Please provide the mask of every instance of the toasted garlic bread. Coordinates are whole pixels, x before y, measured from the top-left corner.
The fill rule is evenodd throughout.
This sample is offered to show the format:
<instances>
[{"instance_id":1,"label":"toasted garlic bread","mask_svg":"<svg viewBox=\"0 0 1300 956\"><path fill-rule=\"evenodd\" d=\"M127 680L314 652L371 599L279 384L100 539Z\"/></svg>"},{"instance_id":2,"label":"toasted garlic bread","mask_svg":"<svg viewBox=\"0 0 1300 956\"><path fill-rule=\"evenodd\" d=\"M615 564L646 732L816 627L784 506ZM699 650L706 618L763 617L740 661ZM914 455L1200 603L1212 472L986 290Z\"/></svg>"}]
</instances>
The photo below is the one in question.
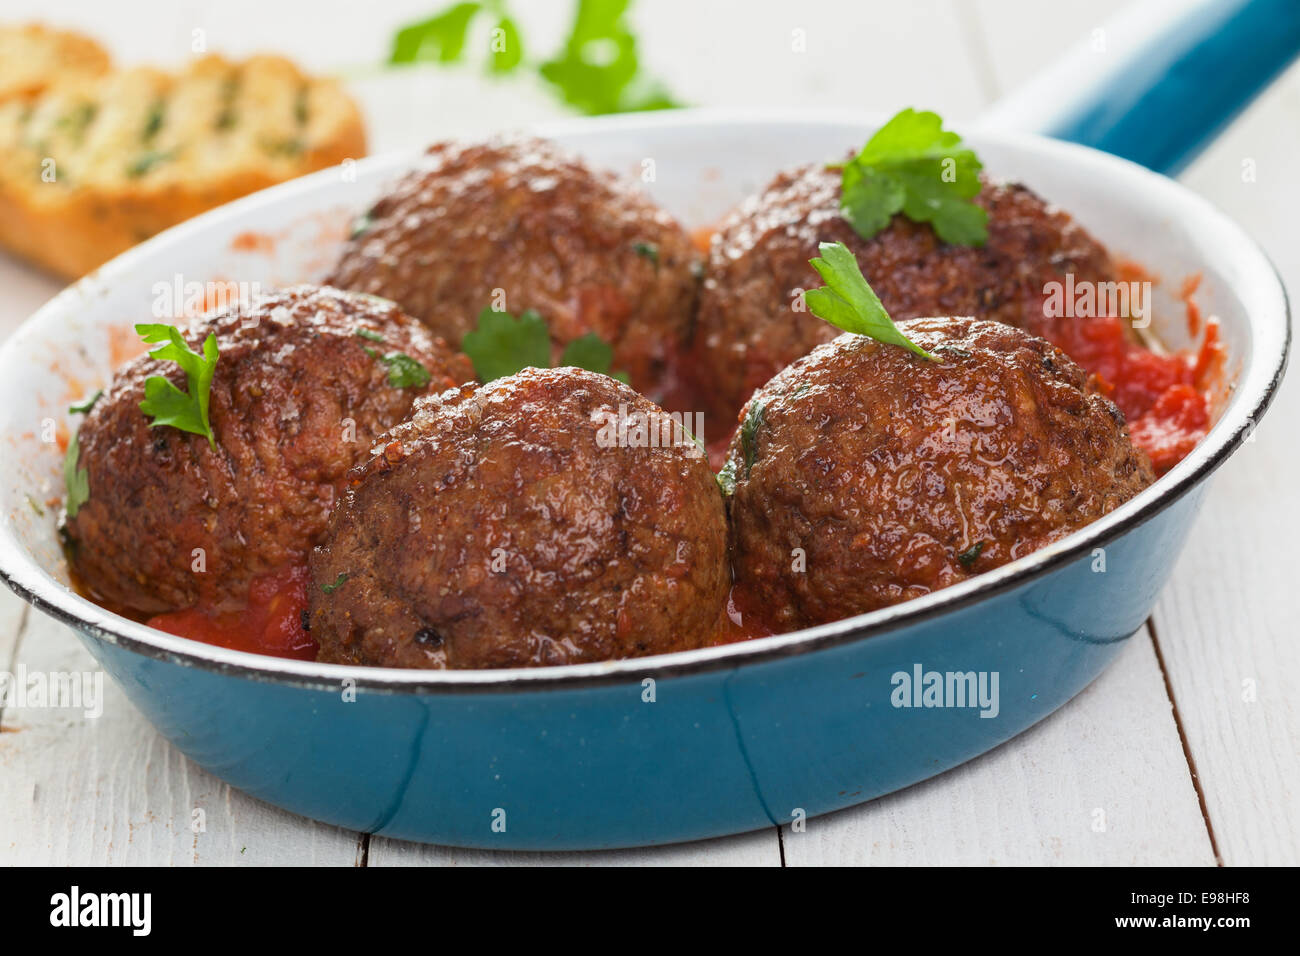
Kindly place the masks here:
<instances>
[{"instance_id":1,"label":"toasted garlic bread","mask_svg":"<svg viewBox=\"0 0 1300 956\"><path fill-rule=\"evenodd\" d=\"M110 55L94 40L80 34L48 28L40 24L27 24L22 26L0 25L0 101L35 96L61 80L88 78L104 74L110 69Z\"/></svg>"},{"instance_id":2,"label":"toasted garlic bread","mask_svg":"<svg viewBox=\"0 0 1300 956\"><path fill-rule=\"evenodd\" d=\"M31 99L0 102L0 244L62 276L77 277L162 229L245 194L365 153L365 136L357 107L335 82L305 77L290 61L274 56L256 56L239 63L208 55L178 75L144 67L110 73L95 79L60 82Z\"/></svg>"}]
</instances>

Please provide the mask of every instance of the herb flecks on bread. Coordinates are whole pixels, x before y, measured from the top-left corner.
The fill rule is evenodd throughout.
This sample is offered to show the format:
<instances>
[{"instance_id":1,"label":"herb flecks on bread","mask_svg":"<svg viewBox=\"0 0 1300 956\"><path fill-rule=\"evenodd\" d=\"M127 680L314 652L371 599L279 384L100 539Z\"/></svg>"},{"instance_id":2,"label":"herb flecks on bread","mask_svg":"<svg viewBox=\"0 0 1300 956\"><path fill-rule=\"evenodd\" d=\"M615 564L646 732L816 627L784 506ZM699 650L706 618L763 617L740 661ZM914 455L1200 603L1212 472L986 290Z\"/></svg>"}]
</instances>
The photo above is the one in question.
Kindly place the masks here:
<instances>
[{"instance_id":1,"label":"herb flecks on bread","mask_svg":"<svg viewBox=\"0 0 1300 956\"><path fill-rule=\"evenodd\" d=\"M150 68L134 68L90 78L81 75L53 82L37 95L0 101L0 244L60 274L74 278L167 227L213 207L265 187L365 154L365 134L357 107L335 82L305 76L288 59L259 55L238 63L207 55L177 75Z\"/></svg>"}]
</instances>

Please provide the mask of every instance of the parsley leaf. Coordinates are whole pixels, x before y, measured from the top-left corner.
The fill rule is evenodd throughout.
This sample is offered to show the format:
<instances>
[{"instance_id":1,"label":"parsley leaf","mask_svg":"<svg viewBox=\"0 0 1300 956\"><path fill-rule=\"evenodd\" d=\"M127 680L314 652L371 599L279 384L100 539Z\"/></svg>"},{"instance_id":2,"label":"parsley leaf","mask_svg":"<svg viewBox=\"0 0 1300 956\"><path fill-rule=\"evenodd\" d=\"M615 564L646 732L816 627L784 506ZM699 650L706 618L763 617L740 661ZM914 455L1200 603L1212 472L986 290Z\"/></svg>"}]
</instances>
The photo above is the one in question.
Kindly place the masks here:
<instances>
[{"instance_id":1,"label":"parsley leaf","mask_svg":"<svg viewBox=\"0 0 1300 956\"><path fill-rule=\"evenodd\" d=\"M516 319L507 312L487 308L480 313L476 330L466 333L462 340L461 350L470 357L479 378L484 383L512 374L526 367L548 368L550 364L550 338L546 323L535 310L526 310Z\"/></svg>"},{"instance_id":2,"label":"parsley leaf","mask_svg":"<svg viewBox=\"0 0 1300 956\"><path fill-rule=\"evenodd\" d=\"M75 431L70 437L63 465L63 472L66 490L65 509L67 518L74 518L80 508L90 497L88 470L79 466L79 444L78 435Z\"/></svg>"},{"instance_id":3,"label":"parsley leaf","mask_svg":"<svg viewBox=\"0 0 1300 956\"><path fill-rule=\"evenodd\" d=\"M331 594L342 586L349 578L348 572L340 572L337 576L334 582L330 584L324 584L320 585L320 590L326 594Z\"/></svg>"},{"instance_id":4,"label":"parsley leaf","mask_svg":"<svg viewBox=\"0 0 1300 956\"><path fill-rule=\"evenodd\" d=\"M902 346L924 358L938 361L935 357L907 339L894 324L881 302L863 276L854 256L842 243L822 243L818 246L822 257L815 257L809 261L827 283L826 287L808 290L804 297L810 312L844 331L870 337L880 342Z\"/></svg>"},{"instance_id":5,"label":"parsley leaf","mask_svg":"<svg viewBox=\"0 0 1300 956\"><path fill-rule=\"evenodd\" d=\"M561 50L543 64L527 63L528 69L536 69L564 102L589 115L672 108L679 105L663 86L641 74L636 39L625 18L631 0L577 0L573 24ZM456 63L463 60L470 26L480 14L490 15L494 24L485 68L489 74L502 75L516 71L524 64L524 47L519 24L507 13L505 0L454 3L431 18L404 26L394 37L388 64L409 64L419 62Z\"/></svg>"},{"instance_id":6,"label":"parsley leaf","mask_svg":"<svg viewBox=\"0 0 1300 956\"><path fill-rule=\"evenodd\" d=\"M139 405L141 411L152 419L149 427L168 426L207 437L211 447L215 448L215 439L209 420L209 403L211 383L219 355L215 334L209 333L199 354L191 349L174 326L159 323L135 325L135 330L147 344L166 343L148 353L155 360L176 362L185 371L188 391L182 391L164 376L151 376L145 380L145 398Z\"/></svg>"},{"instance_id":7,"label":"parsley leaf","mask_svg":"<svg viewBox=\"0 0 1300 956\"><path fill-rule=\"evenodd\" d=\"M463 336L460 349L470 357L478 377L484 384L527 368L551 368L551 341L547 322L534 310L524 310L517 319L508 313L487 308L480 313L477 328ZM610 371L613 355L612 348L594 333L588 333L567 344L560 358L560 365L577 367L613 377L627 384L626 373Z\"/></svg>"},{"instance_id":8,"label":"parsley leaf","mask_svg":"<svg viewBox=\"0 0 1300 956\"><path fill-rule=\"evenodd\" d=\"M747 479L757 457L757 432L765 420L766 405L763 401L755 399L749 404L740 428L740 442L741 454L744 460L744 477ZM731 456L716 477L725 497L734 494L738 478L735 458Z\"/></svg>"},{"instance_id":9,"label":"parsley leaf","mask_svg":"<svg viewBox=\"0 0 1300 956\"><path fill-rule=\"evenodd\" d=\"M952 244L980 246L987 240L987 212L973 201L981 186L978 174L983 166L972 150L962 144L959 134L943 129L940 117L932 112L921 112L908 108L897 114L874 134L859 153L842 167L840 212L861 237L870 238L887 226L892 216L899 212L916 222L929 222L941 240Z\"/></svg>"},{"instance_id":10,"label":"parsley leaf","mask_svg":"<svg viewBox=\"0 0 1300 956\"><path fill-rule=\"evenodd\" d=\"M432 379L427 369L415 359L405 353L394 351L384 354L370 347L362 346L365 353L388 367L388 384L394 388L423 387ZM383 341L382 336L367 329L359 329L354 333L359 337L374 341Z\"/></svg>"},{"instance_id":11,"label":"parsley leaf","mask_svg":"<svg viewBox=\"0 0 1300 956\"><path fill-rule=\"evenodd\" d=\"M69 406L69 413L74 413L87 414L91 410L103 393L103 389L98 389L92 394L85 398L80 402Z\"/></svg>"},{"instance_id":12,"label":"parsley leaf","mask_svg":"<svg viewBox=\"0 0 1300 956\"><path fill-rule=\"evenodd\" d=\"M430 61L446 64L459 61L463 55L469 24L482 6L476 2L464 2L455 4L431 18L404 27L395 36L389 59L389 64L400 64Z\"/></svg>"},{"instance_id":13,"label":"parsley leaf","mask_svg":"<svg viewBox=\"0 0 1300 956\"><path fill-rule=\"evenodd\" d=\"M489 72L496 74L505 74L514 71L522 61L523 52L522 41L517 25L511 17L502 15L495 26L492 40L488 65Z\"/></svg>"},{"instance_id":14,"label":"parsley leaf","mask_svg":"<svg viewBox=\"0 0 1300 956\"><path fill-rule=\"evenodd\" d=\"M659 83L640 75L636 39L625 19L630 0L578 0L573 26L562 50L555 57L541 65L540 72L566 102L588 115L674 108L679 105Z\"/></svg>"},{"instance_id":15,"label":"parsley leaf","mask_svg":"<svg viewBox=\"0 0 1300 956\"><path fill-rule=\"evenodd\" d=\"M572 366L610 376L628 385L629 379L625 372L612 372L613 348L605 342L596 333L590 332L568 343L561 355L559 365L564 366Z\"/></svg>"},{"instance_id":16,"label":"parsley leaf","mask_svg":"<svg viewBox=\"0 0 1300 956\"><path fill-rule=\"evenodd\" d=\"M957 555L957 560L965 569L969 570L974 564L984 549L985 542L982 540L977 542L969 548Z\"/></svg>"},{"instance_id":17,"label":"parsley leaf","mask_svg":"<svg viewBox=\"0 0 1300 956\"><path fill-rule=\"evenodd\" d=\"M398 352L391 352L379 358L388 368L388 384L394 388L417 387L423 387L429 383L431 376L427 369L415 359L404 353Z\"/></svg>"},{"instance_id":18,"label":"parsley leaf","mask_svg":"<svg viewBox=\"0 0 1300 956\"><path fill-rule=\"evenodd\" d=\"M652 263L657 271L660 263L658 246L654 243L639 241L632 246L637 255L647 259Z\"/></svg>"}]
</instances>

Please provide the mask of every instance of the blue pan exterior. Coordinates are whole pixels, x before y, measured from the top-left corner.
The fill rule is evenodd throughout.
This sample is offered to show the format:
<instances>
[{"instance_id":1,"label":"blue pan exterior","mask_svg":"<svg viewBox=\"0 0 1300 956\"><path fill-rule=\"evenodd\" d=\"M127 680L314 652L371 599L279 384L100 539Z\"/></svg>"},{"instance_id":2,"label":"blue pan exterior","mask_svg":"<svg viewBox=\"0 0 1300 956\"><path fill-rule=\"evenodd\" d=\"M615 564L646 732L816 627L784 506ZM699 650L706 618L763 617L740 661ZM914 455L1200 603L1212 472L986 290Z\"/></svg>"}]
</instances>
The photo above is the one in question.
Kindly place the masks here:
<instances>
[{"instance_id":1,"label":"blue pan exterior","mask_svg":"<svg viewBox=\"0 0 1300 956\"><path fill-rule=\"evenodd\" d=\"M1091 553L889 632L845 631L823 642L736 666L666 671L538 689L502 687L418 693L360 686L347 702L342 687L321 689L267 681L146 656L83 631L82 640L150 721L192 760L249 794L298 813L350 828L410 840L499 849L591 849L673 842L756 829L843 808L901 788L983 753L1050 714L1095 679L1145 620L1177 557L1206 486L1202 481L1177 501L1105 545L1105 572ZM999 674L999 713L981 718L978 708L899 708L890 703L895 672L912 673L917 664L927 670ZM654 678L654 702L647 702L644 677Z\"/></svg>"},{"instance_id":2,"label":"blue pan exterior","mask_svg":"<svg viewBox=\"0 0 1300 956\"><path fill-rule=\"evenodd\" d=\"M1031 124L1042 134L1109 152L1172 176L1183 169L1300 54L1300 4L1292 0L1195 0L1184 7L1162 8L1154 20L1141 3L1112 27L1118 41L1133 40L1127 55L1108 54L1099 70L1096 51L1077 70L1063 66L1029 82L994 112L1017 128L1024 127L1020 112L1032 114Z\"/></svg>"}]
</instances>

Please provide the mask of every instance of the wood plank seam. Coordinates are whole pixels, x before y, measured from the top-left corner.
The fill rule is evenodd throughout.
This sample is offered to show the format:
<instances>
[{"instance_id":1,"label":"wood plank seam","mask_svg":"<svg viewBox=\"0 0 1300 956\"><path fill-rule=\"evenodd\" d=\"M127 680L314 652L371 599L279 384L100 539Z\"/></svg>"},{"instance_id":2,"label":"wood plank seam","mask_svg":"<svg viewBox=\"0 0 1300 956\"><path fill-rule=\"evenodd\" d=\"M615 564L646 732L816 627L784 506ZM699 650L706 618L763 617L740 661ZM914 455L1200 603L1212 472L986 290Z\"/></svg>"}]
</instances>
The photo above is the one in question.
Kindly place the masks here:
<instances>
[{"instance_id":1,"label":"wood plank seam","mask_svg":"<svg viewBox=\"0 0 1300 956\"><path fill-rule=\"evenodd\" d=\"M30 605L24 602L19 617L15 633L14 643L6 663L6 671L12 675L16 673L16 666L26 630L29 617L32 610ZM0 732L3 732L5 711L2 698L0 701Z\"/></svg>"},{"instance_id":2,"label":"wood plank seam","mask_svg":"<svg viewBox=\"0 0 1300 956\"><path fill-rule=\"evenodd\" d=\"M1165 688L1172 710L1172 715L1206 828L1211 849L1218 867L1224 867L1223 859L1220 853L1212 821L1210 817L1205 796L1190 747L1160 644L1154 618L1147 619L1147 625L1153 649Z\"/></svg>"}]
</instances>

